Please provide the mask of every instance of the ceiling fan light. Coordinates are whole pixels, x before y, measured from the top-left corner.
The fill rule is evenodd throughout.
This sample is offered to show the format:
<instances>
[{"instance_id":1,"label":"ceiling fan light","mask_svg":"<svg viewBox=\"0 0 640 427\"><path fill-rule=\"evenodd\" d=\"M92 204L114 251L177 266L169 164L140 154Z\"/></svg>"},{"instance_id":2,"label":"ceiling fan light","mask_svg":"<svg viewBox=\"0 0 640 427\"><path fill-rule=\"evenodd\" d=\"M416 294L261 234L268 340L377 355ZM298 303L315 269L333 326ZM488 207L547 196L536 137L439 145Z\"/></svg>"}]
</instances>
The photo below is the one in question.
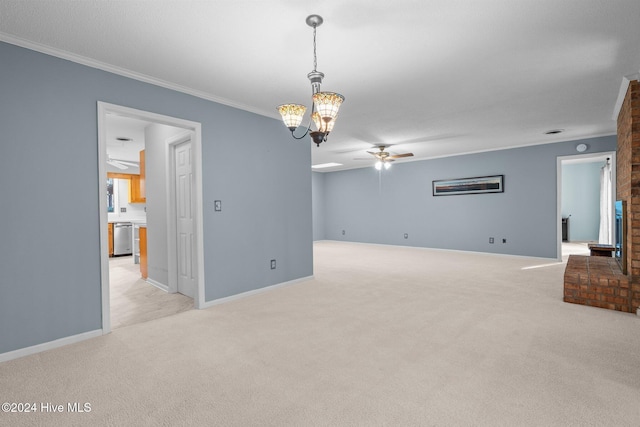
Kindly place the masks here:
<instances>
[{"instance_id":1,"label":"ceiling fan light","mask_svg":"<svg viewBox=\"0 0 640 427\"><path fill-rule=\"evenodd\" d=\"M317 112L323 120L328 121L327 118L330 118L332 122L336 119L340 107L345 97L335 92L318 92L313 95L313 101Z\"/></svg>"},{"instance_id":2,"label":"ceiling fan light","mask_svg":"<svg viewBox=\"0 0 640 427\"><path fill-rule=\"evenodd\" d=\"M387 169L388 169L392 166L391 163L387 162L384 163L384 168Z\"/></svg>"},{"instance_id":3,"label":"ceiling fan light","mask_svg":"<svg viewBox=\"0 0 640 427\"><path fill-rule=\"evenodd\" d=\"M380 171L382 168L383 162L381 161L377 161L374 166L376 170Z\"/></svg>"},{"instance_id":4,"label":"ceiling fan light","mask_svg":"<svg viewBox=\"0 0 640 427\"><path fill-rule=\"evenodd\" d=\"M304 105L296 104L284 104L277 107L278 110L282 117L284 123L292 132L301 124L306 108Z\"/></svg>"}]
</instances>

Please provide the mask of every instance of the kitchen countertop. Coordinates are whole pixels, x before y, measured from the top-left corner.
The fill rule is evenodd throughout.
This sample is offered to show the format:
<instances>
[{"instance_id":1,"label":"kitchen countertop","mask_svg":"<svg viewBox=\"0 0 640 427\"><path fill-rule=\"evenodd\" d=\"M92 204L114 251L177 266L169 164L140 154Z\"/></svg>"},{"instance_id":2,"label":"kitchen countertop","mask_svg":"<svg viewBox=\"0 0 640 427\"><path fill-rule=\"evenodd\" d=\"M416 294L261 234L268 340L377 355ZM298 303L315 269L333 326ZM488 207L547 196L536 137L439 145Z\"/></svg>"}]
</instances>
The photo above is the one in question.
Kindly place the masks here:
<instances>
[{"instance_id":1,"label":"kitchen countertop","mask_svg":"<svg viewBox=\"0 0 640 427\"><path fill-rule=\"evenodd\" d=\"M145 225L146 227L146 219L117 219L113 220L108 220L108 223L130 223L136 225Z\"/></svg>"}]
</instances>

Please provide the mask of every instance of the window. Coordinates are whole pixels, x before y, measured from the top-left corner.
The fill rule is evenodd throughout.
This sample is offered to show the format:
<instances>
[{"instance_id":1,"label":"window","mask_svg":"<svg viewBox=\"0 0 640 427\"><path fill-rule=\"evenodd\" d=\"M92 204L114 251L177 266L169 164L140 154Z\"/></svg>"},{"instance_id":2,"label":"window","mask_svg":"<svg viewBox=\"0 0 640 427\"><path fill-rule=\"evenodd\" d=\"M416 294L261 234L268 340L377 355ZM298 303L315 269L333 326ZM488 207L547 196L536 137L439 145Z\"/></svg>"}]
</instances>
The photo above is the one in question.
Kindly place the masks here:
<instances>
[{"instance_id":1,"label":"window","mask_svg":"<svg viewBox=\"0 0 640 427\"><path fill-rule=\"evenodd\" d=\"M112 178L107 178L107 200L108 212L111 213L115 212L115 202L114 183L114 179Z\"/></svg>"}]
</instances>

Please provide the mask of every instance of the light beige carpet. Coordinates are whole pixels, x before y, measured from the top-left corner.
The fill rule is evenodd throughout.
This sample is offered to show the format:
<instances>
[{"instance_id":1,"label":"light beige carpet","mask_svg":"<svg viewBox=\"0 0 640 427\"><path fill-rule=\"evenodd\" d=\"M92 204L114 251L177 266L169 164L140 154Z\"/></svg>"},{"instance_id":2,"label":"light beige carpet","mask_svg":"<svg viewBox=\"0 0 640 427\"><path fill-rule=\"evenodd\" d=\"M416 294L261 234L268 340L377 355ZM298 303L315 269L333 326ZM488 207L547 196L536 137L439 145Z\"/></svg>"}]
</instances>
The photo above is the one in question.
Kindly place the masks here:
<instances>
[{"instance_id":1,"label":"light beige carpet","mask_svg":"<svg viewBox=\"0 0 640 427\"><path fill-rule=\"evenodd\" d=\"M0 413L0 425L156 426L160 425L285 426L640 426L640 320L638 316L561 302L564 264L539 259L321 241L315 245L315 279L202 310L195 310L119 329L109 335L0 364L0 394L2 402L46 402L65 405L65 413ZM67 402L90 403L91 413L67 413Z\"/></svg>"}]
</instances>

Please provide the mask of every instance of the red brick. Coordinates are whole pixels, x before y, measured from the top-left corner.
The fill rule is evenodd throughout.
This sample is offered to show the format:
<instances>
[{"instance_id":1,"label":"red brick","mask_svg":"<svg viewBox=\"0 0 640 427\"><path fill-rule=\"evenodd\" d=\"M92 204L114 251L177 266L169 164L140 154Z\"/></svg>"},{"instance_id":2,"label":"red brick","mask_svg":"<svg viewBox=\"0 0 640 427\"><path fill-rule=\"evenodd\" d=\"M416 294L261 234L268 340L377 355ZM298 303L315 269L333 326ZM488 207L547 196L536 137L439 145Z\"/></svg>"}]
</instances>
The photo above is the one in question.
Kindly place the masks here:
<instances>
[{"instance_id":1,"label":"red brick","mask_svg":"<svg viewBox=\"0 0 640 427\"><path fill-rule=\"evenodd\" d=\"M579 290L580 288L577 284L571 283L569 283L565 282L564 289L567 290Z\"/></svg>"},{"instance_id":2,"label":"red brick","mask_svg":"<svg viewBox=\"0 0 640 427\"><path fill-rule=\"evenodd\" d=\"M628 303L627 299L620 297L610 296L606 296L602 299L607 302L617 304L626 304Z\"/></svg>"}]
</instances>

